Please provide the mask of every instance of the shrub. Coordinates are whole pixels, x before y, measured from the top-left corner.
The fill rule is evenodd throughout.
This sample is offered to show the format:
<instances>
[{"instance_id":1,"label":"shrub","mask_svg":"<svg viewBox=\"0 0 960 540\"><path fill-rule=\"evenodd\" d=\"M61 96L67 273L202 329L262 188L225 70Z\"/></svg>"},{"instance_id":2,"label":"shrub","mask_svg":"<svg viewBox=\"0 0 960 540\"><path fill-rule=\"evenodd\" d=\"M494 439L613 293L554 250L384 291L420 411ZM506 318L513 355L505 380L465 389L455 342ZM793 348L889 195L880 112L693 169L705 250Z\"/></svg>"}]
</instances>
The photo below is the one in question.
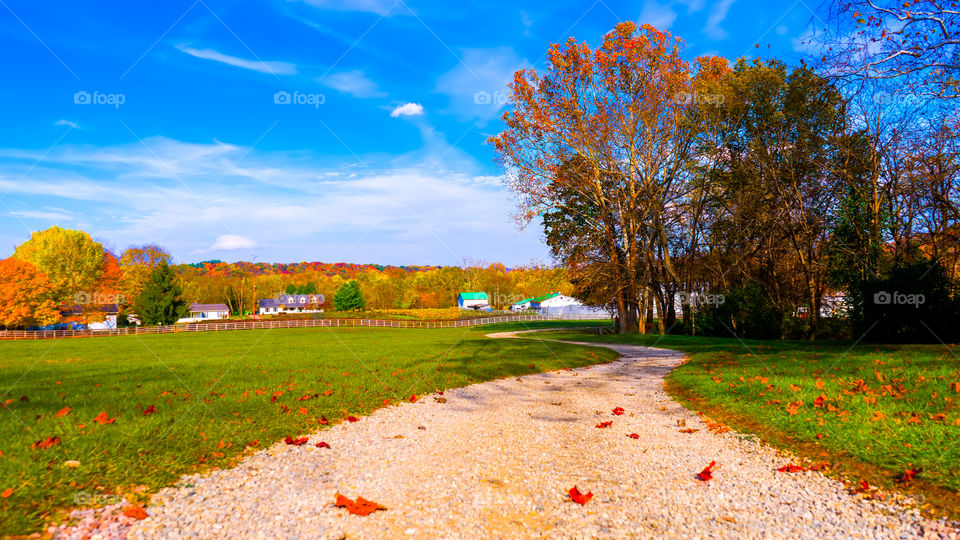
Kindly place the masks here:
<instances>
[{"instance_id":1,"label":"shrub","mask_svg":"<svg viewBox=\"0 0 960 540\"><path fill-rule=\"evenodd\" d=\"M960 304L956 297L958 289L957 283L948 277L944 268L940 263L921 258L914 262L900 262L891 267L884 277L863 282L852 294L854 331L857 337L866 335L865 339L872 341L891 342L955 342L960 336Z\"/></svg>"}]
</instances>

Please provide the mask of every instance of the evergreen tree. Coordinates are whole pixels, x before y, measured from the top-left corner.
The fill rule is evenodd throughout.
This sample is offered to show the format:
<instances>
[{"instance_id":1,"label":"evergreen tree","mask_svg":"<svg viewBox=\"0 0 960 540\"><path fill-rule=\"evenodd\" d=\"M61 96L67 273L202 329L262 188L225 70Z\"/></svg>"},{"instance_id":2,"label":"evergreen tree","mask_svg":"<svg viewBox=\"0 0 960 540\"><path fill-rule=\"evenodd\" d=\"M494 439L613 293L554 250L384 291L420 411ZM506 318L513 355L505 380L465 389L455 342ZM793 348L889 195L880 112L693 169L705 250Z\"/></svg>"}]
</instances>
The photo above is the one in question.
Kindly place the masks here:
<instances>
[{"instance_id":1,"label":"evergreen tree","mask_svg":"<svg viewBox=\"0 0 960 540\"><path fill-rule=\"evenodd\" d=\"M289 284L284 291L288 294L297 294L297 286L293 284Z\"/></svg>"},{"instance_id":2,"label":"evergreen tree","mask_svg":"<svg viewBox=\"0 0 960 540\"><path fill-rule=\"evenodd\" d=\"M188 312L188 305L182 300L182 289L178 281L176 272L164 261L152 272L143 293L138 297L134 304L136 311L144 325L166 325L173 324Z\"/></svg>"},{"instance_id":3,"label":"evergreen tree","mask_svg":"<svg viewBox=\"0 0 960 540\"><path fill-rule=\"evenodd\" d=\"M339 287L334 296L334 306L339 311L345 311L361 309L365 308L365 300L363 294L357 281L353 280Z\"/></svg>"}]
</instances>

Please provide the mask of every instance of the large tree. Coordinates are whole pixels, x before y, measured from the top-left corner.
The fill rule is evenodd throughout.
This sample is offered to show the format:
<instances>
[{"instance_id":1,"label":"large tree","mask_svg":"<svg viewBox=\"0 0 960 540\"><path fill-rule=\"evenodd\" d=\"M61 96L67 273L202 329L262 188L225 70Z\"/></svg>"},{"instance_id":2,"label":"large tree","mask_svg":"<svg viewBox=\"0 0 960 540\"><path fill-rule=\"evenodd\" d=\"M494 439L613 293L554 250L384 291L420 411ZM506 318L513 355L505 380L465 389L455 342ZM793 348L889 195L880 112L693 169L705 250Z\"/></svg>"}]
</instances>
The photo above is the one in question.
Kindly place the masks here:
<instances>
[{"instance_id":1,"label":"large tree","mask_svg":"<svg viewBox=\"0 0 960 540\"><path fill-rule=\"evenodd\" d=\"M29 240L16 248L14 254L16 258L30 263L46 275L52 286L55 301L72 303L77 293L93 293L99 289L98 282L104 270L105 252L101 244L92 240L88 234L82 231L66 229L54 226L43 231L34 232Z\"/></svg>"},{"instance_id":2,"label":"large tree","mask_svg":"<svg viewBox=\"0 0 960 540\"><path fill-rule=\"evenodd\" d=\"M598 50L570 39L564 47L555 44L549 52L547 73L518 70L511 85L514 108L503 115L507 130L491 140L508 175L508 184L518 198L519 218L524 224L546 214L548 239L552 236L554 253L561 255L585 299L615 306L623 333L645 331L645 319L654 302L665 306L664 275L677 279L672 257L671 211L687 191L686 174L699 124L690 121L690 110L701 105L713 105L712 96L697 95L691 68L680 56L681 41L648 25L638 28L632 23L622 23L606 36ZM578 250L555 242L589 242L586 250Z\"/></svg>"},{"instance_id":3,"label":"large tree","mask_svg":"<svg viewBox=\"0 0 960 540\"><path fill-rule=\"evenodd\" d=\"M335 308L339 311L351 311L365 308L366 303L359 284L356 280L351 280L340 287L334 296L333 300Z\"/></svg>"},{"instance_id":4,"label":"large tree","mask_svg":"<svg viewBox=\"0 0 960 540\"><path fill-rule=\"evenodd\" d=\"M172 260L170 255L160 246L150 244L139 246L132 246L123 252L120 258L122 273L121 289L127 301L131 301L140 296L147 284L153 271L163 262L170 264Z\"/></svg>"}]
</instances>

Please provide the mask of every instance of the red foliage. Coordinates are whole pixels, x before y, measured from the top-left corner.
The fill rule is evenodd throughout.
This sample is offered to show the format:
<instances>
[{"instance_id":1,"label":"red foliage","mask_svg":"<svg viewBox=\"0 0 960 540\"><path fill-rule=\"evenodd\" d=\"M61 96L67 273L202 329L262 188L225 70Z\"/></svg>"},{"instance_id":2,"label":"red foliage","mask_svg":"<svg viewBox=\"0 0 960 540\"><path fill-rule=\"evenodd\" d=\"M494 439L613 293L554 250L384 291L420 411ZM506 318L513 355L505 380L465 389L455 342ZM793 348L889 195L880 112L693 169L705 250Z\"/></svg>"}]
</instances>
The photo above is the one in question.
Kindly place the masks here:
<instances>
[{"instance_id":1,"label":"red foliage","mask_svg":"<svg viewBox=\"0 0 960 540\"><path fill-rule=\"evenodd\" d=\"M315 446L319 448L330 448L330 445L327 443L322 441L318 443Z\"/></svg>"},{"instance_id":2,"label":"red foliage","mask_svg":"<svg viewBox=\"0 0 960 540\"><path fill-rule=\"evenodd\" d=\"M145 416L153 414L157 412L157 411L154 405L151 405L145 409L142 414Z\"/></svg>"},{"instance_id":3,"label":"red foliage","mask_svg":"<svg viewBox=\"0 0 960 540\"><path fill-rule=\"evenodd\" d=\"M347 421L352 423L354 422L358 422L359 420L359 418L353 416L350 416L346 417L346 419Z\"/></svg>"},{"instance_id":4,"label":"red foliage","mask_svg":"<svg viewBox=\"0 0 960 540\"><path fill-rule=\"evenodd\" d=\"M284 439L285 443L289 445L300 446L308 442L309 438L305 437L295 439L289 436Z\"/></svg>"},{"instance_id":5,"label":"red foliage","mask_svg":"<svg viewBox=\"0 0 960 540\"><path fill-rule=\"evenodd\" d=\"M98 415L94 418L94 422L102 425L115 423L116 418L109 418L106 412L104 411Z\"/></svg>"},{"instance_id":6,"label":"red foliage","mask_svg":"<svg viewBox=\"0 0 960 540\"><path fill-rule=\"evenodd\" d=\"M335 506L347 509L350 514L365 516L378 510L386 510L383 506L358 496L355 501L345 497L337 492L336 495Z\"/></svg>"},{"instance_id":7,"label":"red foliage","mask_svg":"<svg viewBox=\"0 0 960 540\"><path fill-rule=\"evenodd\" d=\"M703 481L708 481L713 478L712 469L715 467L716 463L715 461L711 461L710 464L699 473L696 476L697 479Z\"/></svg>"},{"instance_id":8,"label":"red foliage","mask_svg":"<svg viewBox=\"0 0 960 540\"><path fill-rule=\"evenodd\" d=\"M148 516L145 510L142 506L129 506L124 509L124 515L138 520L146 519Z\"/></svg>"},{"instance_id":9,"label":"red foliage","mask_svg":"<svg viewBox=\"0 0 960 540\"><path fill-rule=\"evenodd\" d=\"M47 449L52 447L61 443L61 438L54 436L38 441L32 445L32 448L39 449Z\"/></svg>"},{"instance_id":10,"label":"red foliage","mask_svg":"<svg viewBox=\"0 0 960 540\"><path fill-rule=\"evenodd\" d=\"M627 436L633 439L639 439L640 436L636 433L632 433Z\"/></svg>"},{"instance_id":11,"label":"red foliage","mask_svg":"<svg viewBox=\"0 0 960 540\"><path fill-rule=\"evenodd\" d=\"M784 466L777 469L778 472L790 473L794 473L799 472L806 470L804 467L797 465L793 464L789 464Z\"/></svg>"},{"instance_id":12,"label":"red foliage","mask_svg":"<svg viewBox=\"0 0 960 540\"><path fill-rule=\"evenodd\" d=\"M72 409L68 406L67 406L62 409L56 413L56 417L62 417L68 414L71 410Z\"/></svg>"},{"instance_id":13,"label":"red foliage","mask_svg":"<svg viewBox=\"0 0 960 540\"><path fill-rule=\"evenodd\" d=\"M596 428L606 428L611 426L612 425L612 421L605 421L607 422L602 422L596 425Z\"/></svg>"},{"instance_id":14,"label":"red foliage","mask_svg":"<svg viewBox=\"0 0 960 540\"><path fill-rule=\"evenodd\" d=\"M625 411L622 407L617 407L613 409L612 412L615 415L623 415Z\"/></svg>"},{"instance_id":15,"label":"red foliage","mask_svg":"<svg viewBox=\"0 0 960 540\"><path fill-rule=\"evenodd\" d=\"M907 483L913 480L916 476L922 472L922 468L912 468L906 470L897 478L897 482L902 483Z\"/></svg>"},{"instance_id":16,"label":"red foliage","mask_svg":"<svg viewBox=\"0 0 960 540\"><path fill-rule=\"evenodd\" d=\"M568 492L571 499L576 503L582 505L586 504L593 496L592 492L588 492L585 494L581 493L577 487L578 486L573 486Z\"/></svg>"}]
</instances>

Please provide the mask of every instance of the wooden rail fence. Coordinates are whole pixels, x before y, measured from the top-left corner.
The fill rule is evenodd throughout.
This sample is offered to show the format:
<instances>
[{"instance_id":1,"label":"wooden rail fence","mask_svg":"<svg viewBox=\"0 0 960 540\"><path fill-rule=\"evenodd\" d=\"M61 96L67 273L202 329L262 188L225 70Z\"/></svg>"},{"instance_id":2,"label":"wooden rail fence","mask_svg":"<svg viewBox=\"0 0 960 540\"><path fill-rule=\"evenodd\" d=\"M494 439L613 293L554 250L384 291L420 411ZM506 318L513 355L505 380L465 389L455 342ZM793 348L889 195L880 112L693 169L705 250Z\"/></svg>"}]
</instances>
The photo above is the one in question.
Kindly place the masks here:
<instances>
[{"instance_id":1,"label":"wooden rail fence","mask_svg":"<svg viewBox=\"0 0 960 540\"><path fill-rule=\"evenodd\" d=\"M0 331L0 340L43 339L56 339L90 337L101 337L123 335L137 335L210 332L264 329L326 327L367 327L428 329L469 327L509 322L544 321L555 320L598 320L597 315L514 315L452 321L424 321L361 319L311 319L301 320L179 324L166 326L131 327L108 330L68 330Z\"/></svg>"}]
</instances>

